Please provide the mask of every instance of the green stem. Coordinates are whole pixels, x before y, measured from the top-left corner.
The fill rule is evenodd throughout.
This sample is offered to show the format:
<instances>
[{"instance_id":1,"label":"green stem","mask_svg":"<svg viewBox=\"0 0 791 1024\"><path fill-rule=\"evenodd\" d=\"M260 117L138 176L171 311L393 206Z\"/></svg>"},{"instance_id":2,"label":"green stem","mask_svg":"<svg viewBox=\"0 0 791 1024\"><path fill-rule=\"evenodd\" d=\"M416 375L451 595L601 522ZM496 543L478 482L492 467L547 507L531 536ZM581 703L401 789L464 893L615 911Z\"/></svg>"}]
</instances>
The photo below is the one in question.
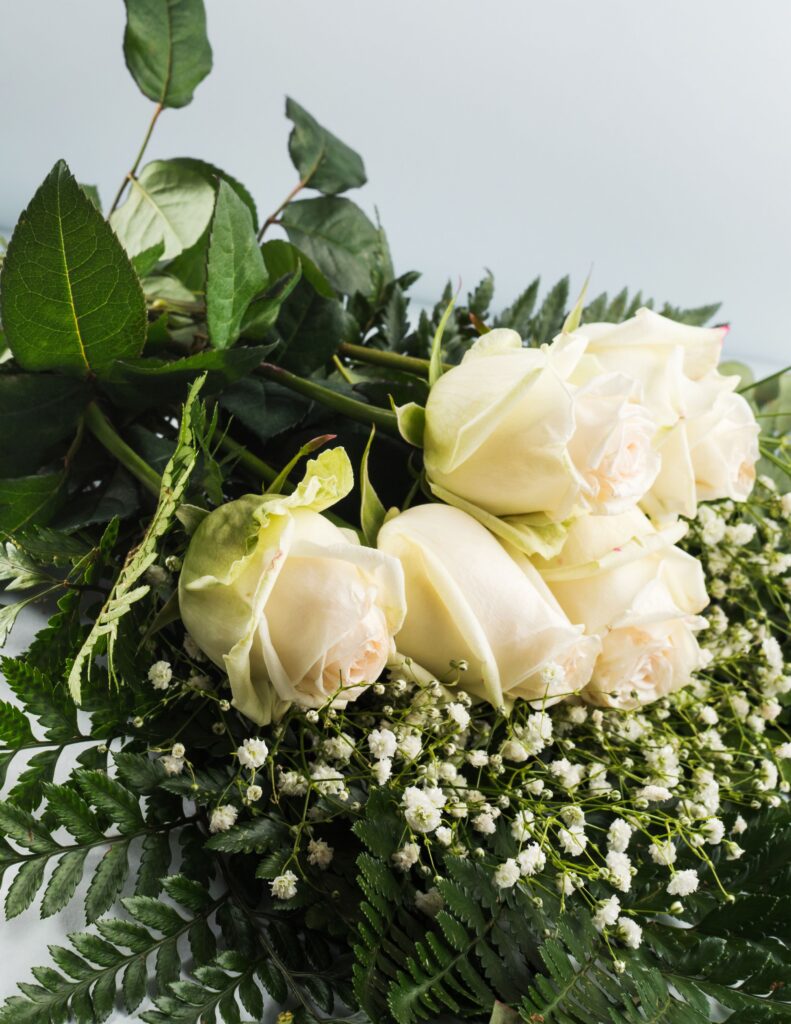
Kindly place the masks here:
<instances>
[{"instance_id":1,"label":"green stem","mask_svg":"<svg viewBox=\"0 0 791 1024\"><path fill-rule=\"evenodd\" d=\"M278 476L278 471L261 459L251 453L242 445L225 434L220 439L219 446L234 457L243 465L257 476L268 483L272 483Z\"/></svg>"},{"instance_id":2,"label":"green stem","mask_svg":"<svg viewBox=\"0 0 791 1024\"><path fill-rule=\"evenodd\" d=\"M155 108L154 112L140 148L133 164L120 186L108 213L108 219L118 206L129 181L133 180L144 154L158 119L164 108L162 104L158 103Z\"/></svg>"},{"instance_id":3,"label":"green stem","mask_svg":"<svg viewBox=\"0 0 791 1024\"><path fill-rule=\"evenodd\" d=\"M309 171L304 178L299 181L271 215L266 218L259 231L257 237L260 243L268 227L277 222L277 219L280 214L292 201L300 191L308 185L316 170L320 161L321 157L319 157L316 163Z\"/></svg>"},{"instance_id":4,"label":"green stem","mask_svg":"<svg viewBox=\"0 0 791 1024\"><path fill-rule=\"evenodd\" d=\"M780 377L791 370L791 364L765 377L744 386L738 389L736 393L740 394L760 386Z\"/></svg>"},{"instance_id":5,"label":"green stem","mask_svg":"<svg viewBox=\"0 0 791 1024\"><path fill-rule=\"evenodd\" d=\"M268 363L261 363L257 371L269 379L283 386L323 405L353 420L368 424L374 424L394 436L400 437L395 413L348 397L317 383L298 376L286 370Z\"/></svg>"},{"instance_id":6,"label":"green stem","mask_svg":"<svg viewBox=\"0 0 791 1024\"><path fill-rule=\"evenodd\" d=\"M393 352L350 343L341 343L338 348L338 353L351 359L360 362L418 373L425 376L428 372L429 360Z\"/></svg>"},{"instance_id":7,"label":"green stem","mask_svg":"<svg viewBox=\"0 0 791 1024\"><path fill-rule=\"evenodd\" d=\"M161 488L161 478L120 436L95 403L90 403L86 410L84 418L85 424L103 446L134 476L157 498Z\"/></svg>"}]
</instances>

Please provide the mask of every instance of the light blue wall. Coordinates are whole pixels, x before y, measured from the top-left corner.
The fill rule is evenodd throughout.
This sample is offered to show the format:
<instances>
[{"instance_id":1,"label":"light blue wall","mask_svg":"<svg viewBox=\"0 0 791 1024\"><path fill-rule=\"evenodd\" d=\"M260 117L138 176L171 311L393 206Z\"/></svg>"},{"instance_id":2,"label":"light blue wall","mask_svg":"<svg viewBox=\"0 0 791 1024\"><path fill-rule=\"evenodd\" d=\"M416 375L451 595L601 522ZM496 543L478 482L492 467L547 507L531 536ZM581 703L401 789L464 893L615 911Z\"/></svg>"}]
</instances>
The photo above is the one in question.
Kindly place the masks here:
<instances>
[{"instance_id":1,"label":"light blue wall","mask_svg":"<svg viewBox=\"0 0 791 1024\"><path fill-rule=\"evenodd\" d=\"M433 301L448 276L470 287L488 265L498 278L498 298L504 304L540 269L548 283L570 270L578 286L593 263L593 290L631 285L684 305L724 298L723 318L732 321L729 350L767 364L788 360L788 298L791 291L791 65L786 52L791 26L791 5L783 0L665 0L648 4L625 0L288 0L206 0L216 68L190 108L162 116L150 155L197 155L220 164L249 184L264 211L274 208L295 179L285 149L288 128L281 109L288 92L364 154L371 183L360 196L369 211L377 204L400 269L423 269L418 295ZM0 224L11 224L55 159L63 155L83 181L97 181L106 200L112 195L142 135L150 109L125 71L120 48L124 17L122 0L0 0Z\"/></svg>"}]
</instances>

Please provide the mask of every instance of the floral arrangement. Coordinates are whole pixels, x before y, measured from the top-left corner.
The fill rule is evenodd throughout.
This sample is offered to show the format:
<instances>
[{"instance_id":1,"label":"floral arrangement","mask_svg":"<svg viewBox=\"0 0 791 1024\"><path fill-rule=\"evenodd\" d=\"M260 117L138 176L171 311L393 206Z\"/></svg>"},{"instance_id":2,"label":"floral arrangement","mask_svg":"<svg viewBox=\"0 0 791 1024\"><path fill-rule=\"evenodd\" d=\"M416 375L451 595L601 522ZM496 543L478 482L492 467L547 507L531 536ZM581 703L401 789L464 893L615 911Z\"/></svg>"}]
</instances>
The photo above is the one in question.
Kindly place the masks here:
<instances>
[{"instance_id":1,"label":"floral arrangement","mask_svg":"<svg viewBox=\"0 0 791 1024\"><path fill-rule=\"evenodd\" d=\"M791 604L788 375L753 381L748 368L719 362L726 327L705 327L717 308L655 310L639 296L570 300L566 279L539 301L538 280L495 318L490 275L462 302L447 289L434 310L410 316L408 293L418 275L394 273L384 231L342 193L365 182L362 159L291 99L286 106L297 186L264 220L246 188L220 168L186 157L140 164L161 112L186 105L212 65L202 0L128 0L124 54L133 79L156 106L141 149L105 217L97 193L56 163L20 219L2 260L0 414L7 443L0 454L0 574L13 601L0 609L3 640L26 605L49 601L52 616L24 655L1 662L13 699L0 705L1 858L7 919L37 904L44 918L80 898L87 923L0 1008L1 1024L105 1021L116 1005L148 1022L260 1021L273 1004L280 1022L421 1022L765 1022L791 1019L791 881L789 608Z\"/></svg>"}]
</instances>

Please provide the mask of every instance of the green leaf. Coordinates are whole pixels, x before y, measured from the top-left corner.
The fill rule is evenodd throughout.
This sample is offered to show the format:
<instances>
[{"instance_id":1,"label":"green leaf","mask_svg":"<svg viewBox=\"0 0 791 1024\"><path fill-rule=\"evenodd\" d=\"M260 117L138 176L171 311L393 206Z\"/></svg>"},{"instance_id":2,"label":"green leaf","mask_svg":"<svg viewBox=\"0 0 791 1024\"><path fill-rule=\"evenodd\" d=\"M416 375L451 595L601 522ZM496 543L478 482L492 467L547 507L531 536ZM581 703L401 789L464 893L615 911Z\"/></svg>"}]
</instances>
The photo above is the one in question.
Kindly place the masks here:
<instances>
[{"instance_id":1,"label":"green leaf","mask_svg":"<svg viewBox=\"0 0 791 1024\"><path fill-rule=\"evenodd\" d=\"M122 833L135 833L143 827L143 818L138 798L126 788L103 772L98 770L80 770L75 773L76 779L86 797L91 803L110 817Z\"/></svg>"},{"instance_id":2,"label":"green leaf","mask_svg":"<svg viewBox=\"0 0 791 1024\"><path fill-rule=\"evenodd\" d=\"M448 303L436 329L433 339L431 349L428 376L429 385L432 387L443 373L442 350L442 338L455 303L455 295Z\"/></svg>"},{"instance_id":3,"label":"green leaf","mask_svg":"<svg viewBox=\"0 0 791 1024\"><path fill-rule=\"evenodd\" d=\"M128 254L133 257L160 243L164 245L162 259L170 260L195 243L204 232L211 218L214 202L214 190L200 173L175 161L155 161L146 165L138 177L132 180L129 194L126 200L111 217L111 224Z\"/></svg>"},{"instance_id":4,"label":"green leaf","mask_svg":"<svg viewBox=\"0 0 791 1024\"><path fill-rule=\"evenodd\" d=\"M360 488L361 494L360 521L366 543L372 547L376 547L376 539L385 519L386 511L370 481L368 469L370 451L375 435L375 426L372 426L370 435L363 453L360 470Z\"/></svg>"},{"instance_id":5,"label":"green leaf","mask_svg":"<svg viewBox=\"0 0 791 1024\"><path fill-rule=\"evenodd\" d=\"M58 504L59 493L64 480L63 472L51 473L0 480L0 531L12 534L24 527L34 525L44 525L50 520Z\"/></svg>"},{"instance_id":6,"label":"green leaf","mask_svg":"<svg viewBox=\"0 0 791 1024\"><path fill-rule=\"evenodd\" d=\"M19 220L3 265L0 298L0 312L9 346L21 368L101 374L115 359L139 355L145 340L146 310L138 279L112 231L77 183L62 160L56 164Z\"/></svg>"},{"instance_id":7,"label":"green leaf","mask_svg":"<svg viewBox=\"0 0 791 1024\"><path fill-rule=\"evenodd\" d=\"M125 0L127 20L124 42L124 54L129 70L143 94L153 101L165 107L183 107L191 102L195 88L208 74L212 66L212 52L206 33L206 20L203 0Z\"/></svg>"},{"instance_id":8,"label":"green leaf","mask_svg":"<svg viewBox=\"0 0 791 1024\"><path fill-rule=\"evenodd\" d=\"M79 183L82 190L97 210L101 213L102 211L102 206L97 185L93 185L84 183Z\"/></svg>"},{"instance_id":9,"label":"green leaf","mask_svg":"<svg viewBox=\"0 0 791 1024\"><path fill-rule=\"evenodd\" d=\"M189 385L199 376L205 374L204 394L211 395L223 391L236 380L247 377L271 350L271 346L259 346L254 348L240 348L227 351L207 350L176 360L143 357L133 360L115 362L103 383L103 388L111 397L114 403L135 410L158 408L181 400Z\"/></svg>"},{"instance_id":10,"label":"green leaf","mask_svg":"<svg viewBox=\"0 0 791 1024\"><path fill-rule=\"evenodd\" d=\"M408 443L416 447L422 447L425 429L425 408L417 403L411 402L398 407L391 399L392 408L396 415L400 434Z\"/></svg>"},{"instance_id":11,"label":"green leaf","mask_svg":"<svg viewBox=\"0 0 791 1024\"><path fill-rule=\"evenodd\" d=\"M145 277L155 268L157 264L162 258L164 251L164 242L160 241L134 256L131 261L134 269L140 279Z\"/></svg>"},{"instance_id":12,"label":"green leaf","mask_svg":"<svg viewBox=\"0 0 791 1024\"><path fill-rule=\"evenodd\" d=\"M207 324L212 345L219 349L226 349L237 340L244 314L253 298L267 286L268 276L262 255L258 245L253 220L249 210L230 185L221 179L218 188L215 209L211 224L207 266L206 300L207 306Z\"/></svg>"},{"instance_id":13,"label":"green leaf","mask_svg":"<svg viewBox=\"0 0 791 1024\"><path fill-rule=\"evenodd\" d=\"M59 825L63 827L80 843L92 843L102 839L103 833L98 826L95 816L86 802L74 788L46 783L43 788L48 804L48 813L54 817Z\"/></svg>"},{"instance_id":14,"label":"green leaf","mask_svg":"<svg viewBox=\"0 0 791 1024\"><path fill-rule=\"evenodd\" d=\"M13 880L6 896L5 905L5 913L7 920L17 916L26 910L35 898L42 884L47 861L43 857L23 863Z\"/></svg>"},{"instance_id":15,"label":"green leaf","mask_svg":"<svg viewBox=\"0 0 791 1024\"><path fill-rule=\"evenodd\" d=\"M41 907L41 917L45 918L57 913L64 908L73 896L75 891L83 876L84 863L87 855L87 849L80 849L66 852L59 860L45 891Z\"/></svg>"},{"instance_id":16,"label":"green leaf","mask_svg":"<svg viewBox=\"0 0 791 1024\"><path fill-rule=\"evenodd\" d=\"M223 852L254 852L263 853L285 840L286 828L281 821L264 817L259 817L213 836L205 843L208 849Z\"/></svg>"},{"instance_id":17,"label":"green leaf","mask_svg":"<svg viewBox=\"0 0 791 1024\"><path fill-rule=\"evenodd\" d=\"M5 746L17 747L33 740L33 736L28 719L20 709L13 705L0 701L0 740Z\"/></svg>"},{"instance_id":18,"label":"green leaf","mask_svg":"<svg viewBox=\"0 0 791 1024\"><path fill-rule=\"evenodd\" d=\"M78 378L38 373L34 374L0 374L0 437L5 441L0 447L0 476L13 476L37 469L49 458L61 453L59 446L73 435L88 396L86 383Z\"/></svg>"},{"instance_id":19,"label":"green leaf","mask_svg":"<svg viewBox=\"0 0 791 1024\"><path fill-rule=\"evenodd\" d=\"M281 222L292 242L312 259L329 281L339 292L350 295L360 292L369 297L377 292L383 280L392 280L392 267L388 248L382 234L361 209L348 199L332 196L296 201L285 208L281 216Z\"/></svg>"},{"instance_id":20,"label":"green leaf","mask_svg":"<svg viewBox=\"0 0 791 1024\"><path fill-rule=\"evenodd\" d=\"M96 920L112 906L121 891L129 870L129 842L121 843L115 842L104 854L98 864L94 873L86 896L85 907L86 920L90 923Z\"/></svg>"},{"instance_id":21,"label":"green leaf","mask_svg":"<svg viewBox=\"0 0 791 1024\"><path fill-rule=\"evenodd\" d=\"M365 184L366 180L364 165L359 155L320 125L307 111L291 98L286 99L286 115L294 124L289 140L289 151L291 158L303 181L324 194L333 195Z\"/></svg>"},{"instance_id":22,"label":"green leaf","mask_svg":"<svg viewBox=\"0 0 791 1024\"><path fill-rule=\"evenodd\" d=\"M301 281L282 308L276 326L276 331L282 346L278 353L278 365L300 375L309 375L327 363L337 349L342 337L345 321L343 308L337 300L326 299Z\"/></svg>"},{"instance_id":23,"label":"green leaf","mask_svg":"<svg viewBox=\"0 0 791 1024\"><path fill-rule=\"evenodd\" d=\"M264 243L261 248L262 254L271 280L275 281L283 277L292 276L301 270L302 275L314 288L319 294L326 298L337 298L335 291L313 261L306 255L285 239L274 239Z\"/></svg>"},{"instance_id":24,"label":"green leaf","mask_svg":"<svg viewBox=\"0 0 791 1024\"><path fill-rule=\"evenodd\" d=\"M248 378L237 382L220 396L219 404L230 413L259 440L266 441L296 426L305 418L309 405L307 401L271 382L258 378Z\"/></svg>"}]
</instances>

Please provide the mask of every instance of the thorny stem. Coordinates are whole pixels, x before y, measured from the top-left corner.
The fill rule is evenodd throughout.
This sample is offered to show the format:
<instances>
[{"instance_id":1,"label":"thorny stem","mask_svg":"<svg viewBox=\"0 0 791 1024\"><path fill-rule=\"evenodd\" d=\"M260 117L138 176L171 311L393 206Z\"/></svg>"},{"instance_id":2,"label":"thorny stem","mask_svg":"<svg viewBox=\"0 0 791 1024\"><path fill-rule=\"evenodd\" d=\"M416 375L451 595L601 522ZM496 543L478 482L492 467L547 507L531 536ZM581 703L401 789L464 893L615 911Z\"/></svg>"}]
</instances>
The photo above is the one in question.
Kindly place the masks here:
<instances>
[{"instance_id":1,"label":"thorny stem","mask_svg":"<svg viewBox=\"0 0 791 1024\"><path fill-rule=\"evenodd\" d=\"M164 108L162 103L158 103L155 108L154 112L139 150L132 166L122 182L118 190L108 213L108 219L116 209L119 204L128 183L134 179L139 166L151 137L158 119Z\"/></svg>"}]
</instances>

